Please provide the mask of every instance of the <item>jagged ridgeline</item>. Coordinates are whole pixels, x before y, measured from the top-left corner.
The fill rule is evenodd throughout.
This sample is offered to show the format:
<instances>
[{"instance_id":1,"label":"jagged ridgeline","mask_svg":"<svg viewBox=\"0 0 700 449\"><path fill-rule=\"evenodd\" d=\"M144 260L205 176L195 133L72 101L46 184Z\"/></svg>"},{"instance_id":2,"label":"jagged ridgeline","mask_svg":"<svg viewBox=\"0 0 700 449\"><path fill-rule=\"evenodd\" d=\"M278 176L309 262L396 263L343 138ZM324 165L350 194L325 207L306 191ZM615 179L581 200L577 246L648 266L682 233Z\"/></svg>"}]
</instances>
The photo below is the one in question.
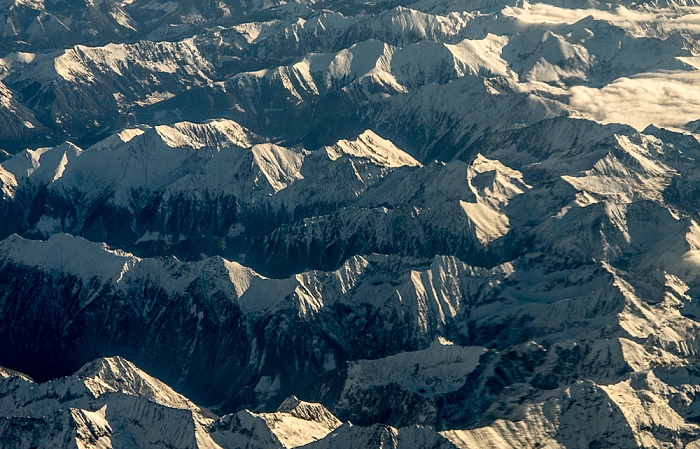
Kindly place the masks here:
<instances>
[{"instance_id":1,"label":"jagged ridgeline","mask_svg":"<svg viewBox=\"0 0 700 449\"><path fill-rule=\"evenodd\" d=\"M106 1L0 0L0 367L0 448L204 448L307 449L646 448L700 448L700 225L700 33L697 1L365 1Z\"/></svg>"}]
</instances>

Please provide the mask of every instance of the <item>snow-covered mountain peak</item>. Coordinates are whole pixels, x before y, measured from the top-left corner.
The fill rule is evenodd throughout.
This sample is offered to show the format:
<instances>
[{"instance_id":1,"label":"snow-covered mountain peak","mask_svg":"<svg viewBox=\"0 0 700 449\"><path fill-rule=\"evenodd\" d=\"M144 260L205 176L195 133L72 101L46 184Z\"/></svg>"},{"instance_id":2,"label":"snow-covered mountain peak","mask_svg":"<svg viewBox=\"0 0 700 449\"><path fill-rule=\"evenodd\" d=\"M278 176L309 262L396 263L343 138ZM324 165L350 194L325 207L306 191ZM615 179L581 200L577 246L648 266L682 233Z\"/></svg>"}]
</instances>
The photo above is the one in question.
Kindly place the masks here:
<instances>
[{"instance_id":1,"label":"snow-covered mountain peak","mask_svg":"<svg viewBox=\"0 0 700 449\"><path fill-rule=\"evenodd\" d=\"M19 183L29 177L38 184L46 184L58 180L63 174L68 163L82 154L83 150L69 142L67 142L52 148L47 147L34 150L28 149L14 156L1 164L2 169L6 170L12 173Z\"/></svg>"},{"instance_id":2,"label":"snow-covered mountain peak","mask_svg":"<svg viewBox=\"0 0 700 449\"><path fill-rule=\"evenodd\" d=\"M303 152L297 151L272 144L256 144L251 149L254 160L265 178L275 193L286 188L293 183L303 178L301 170L305 155Z\"/></svg>"},{"instance_id":3,"label":"snow-covered mountain peak","mask_svg":"<svg viewBox=\"0 0 700 449\"><path fill-rule=\"evenodd\" d=\"M123 251L110 249L104 244L90 242L82 238L64 234L55 234L45 241L28 240L17 235L12 235L0 243L0 253L4 263L10 263L31 267L41 267L48 272L52 272L68 274L78 277L85 283L95 279L101 283L111 280L116 281L132 267L138 263L140 259Z\"/></svg>"},{"instance_id":4,"label":"snow-covered mountain peak","mask_svg":"<svg viewBox=\"0 0 700 449\"><path fill-rule=\"evenodd\" d=\"M445 344L446 340L436 340L426 349L413 352L406 352L381 359L369 360L359 360L351 363L348 369L348 376L344 388L343 397L352 397L352 390L359 390L384 385L396 384L407 390L426 396L437 395L456 390L463 387L470 373L478 366L480 357L486 352L486 348L476 347L464 347L452 344Z\"/></svg>"},{"instance_id":5,"label":"snow-covered mountain peak","mask_svg":"<svg viewBox=\"0 0 700 449\"><path fill-rule=\"evenodd\" d=\"M40 188L47 187L60 196L69 196L82 191L80 198L87 203L108 199L112 204L128 207L139 207L139 201L150 201L153 195L161 194L163 189L171 185L176 192L180 188L187 191L202 190L209 186L222 191L231 187L221 179L245 175L256 186L276 193L302 177L299 172L305 153L259 142L263 140L233 120L215 120L199 124L181 121L173 125L145 126L121 131L83 150L70 143L65 143L56 147L24 151L0 164L0 177L5 196L13 196L18 186L34 193ZM247 158L261 171L254 175L235 172L248 170L244 162ZM50 221L40 225L38 230L45 235L55 232Z\"/></svg>"},{"instance_id":6,"label":"snow-covered mountain peak","mask_svg":"<svg viewBox=\"0 0 700 449\"><path fill-rule=\"evenodd\" d=\"M473 224L476 238L483 244L488 244L506 235L510 229L509 217L503 212L503 208L507 205L512 198L523 193L531 187L523 181L523 174L508 167L498 161L488 159L479 153L466 170L466 175L469 188L475 196L475 201L460 201L460 206Z\"/></svg>"},{"instance_id":7,"label":"snow-covered mountain peak","mask_svg":"<svg viewBox=\"0 0 700 449\"><path fill-rule=\"evenodd\" d=\"M335 83L354 80L376 71L389 72L392 55L396 49L382 41L374 39L369 40L355 44L334 54L313 54L308 57L308 69L312 73L322 73L325 80L326 88L330 89Z\"/></svg>"},{"instance_id":8,"label":"snow-covered mountain peak","mask_svg":"<svg viewBox=\"0 0 700 449\"><path fill-rule=\"evenodd\" d=\"M144 133L144 130L139 128L135 128L131 129L126 129L115 134L118 138L121 143L127 143L132 139Z\"/></svg>"},{"instance_id":9,"label":"snow-covered mountain peak","mask_svg":"<svg viewBox=\"0 0 700 449\"><path fill-rule=\"evenodd\" d=\"M55 234L45 241L29 240L16 235L7 238L0 245L0 256L3 264L28 267L40 267L48 273L65 276L75 276L85 284L108 285L125 290L144 283L159 283L161 288L169 294L181 294L187 291L188 287L201 278L201 285L209 289L212 293L226 293L234 300L243 296L255 279L264 279L254 271L236 262L231 262L219 257L212 257L196 262L181 262L174 259L142 259L120 250L110 248L103 244L90 242L82 238L63 234Z\"/></svg>"},{"instance_id":10,"label":"snow-covered mountain peak","mask_svg":"<svg viewBox=\"0 0 700 449\"><path fill-rule=\"evenodd\" d=\"M484 73L491 75L502 76L508 76L508 69L506 61L503 60L501 56L503 49L509 40L506 36L501 36L489 33L483 39L479 40L466 39L455 44L445 44L445 46L454 56L456 66L462 69L462 74L478 75Z\"/></svg>"},{"instance_id":11,"label":"snow-covered mountain peak","mask_svg":"<svg viewBox=\"0 0 700 449\"><path fill-rule=\"evenodd\" d=\"M160 125L153 128L165 144L174 148L183 148L200 149L205 147L218 149L233 146L244 148L250 147L256 140L255 135L234 121L228 120L215 120L199 124L188 122L179 122L173 125Z\"/></svg>"},{"instance_id":12,"label":"snow-covered mountain peak","mask_svg":"<svg viewBox=\"0 0 700 449\"><path fill-rule=\"evenodd\" d=\"M247 148L262 140L261 138L253 133L249 130L233 120L218 119L199 124L188 122L178 122L173 126L185 135L202 143L203 146L215 148L220 148L232 146L236 146L242 148Z\"/></svg>"},{"instance_id":13,"label":"snow-covered mountain peak","mask_svg":"<svg viewBox=\"0 0 700 449\"><path fill-rule=\"evenodd\" d=\"M210 260L222 263L228 274L228 278L236 293L236 297L240 298L250 286L252 279L261 276L253 270L238 263L226 260L226 259L215 257L210 259Z\"/></svg>"},{"instance_id":14,"label":"snow-covered mountain peak","mask_svg":"<svg viewBox=\"0 0 700 449\"><path fill-rule=\"evenodd\" d=\"M420 166L421 164L408 154L403 151L390 141L379 136L371 130L366 130L359 135L355 140L341 140L334 144L323 148L326 152L331 160L335 160L345 155L368 159L368 160L377 165L389 168L395 168L405 166Z\"/></svg>"},{"instance_id":15,"label":"snow-covered mountain peak","mask_svg":"<svg viewBox=\"0 0 700 449\"><path fill-rule=\"evenodd\" d=\"M343 424L325 407L321 404L302 401L294 396L291 396L283 401L278 408L276 412L283 413L287 413L297 418L309 421L314 421L327 426L331 431Z\"/></svg>"},{"instance_id":16,"label":"snow-covered mountain peak","mask_svg":"<svg viewBox=\"0 0 700 449\"><path fill-rule=\"evenodd\" d=\"M488 159L481 154L477 154L476 158L472 162L467 170L467 178L470 188L477 198L477 202L482 202L489 205L494 208L501 208L508 204L509 200L514 197L523 193L532 187L523 181L523 174L504 165L500 161Z\"/></svg>"},{"instance_id":17,"label":"snow-covered mountain peak","mask_svg":"<svg viewBox=\"0 0 700 449\"><path fill-rule=\"evenodd\" d=\"M156 73L172 74L184 70L178 62L186 63L192 72L196 74L204 80L208 80L207 74L213 69L210 62L203 58L193 39L186 39L179 42L156 42L142 41L132 44L109 44L103 47L90 47L79 45L67 50L52 62L55 74L67 82L96 83L103 74L121 75L131 64Z\"/></svg>"},{"instance_id":18,"label":"snow-covered mountain peak","mask_svg":"<svg viewBox=\"0 0 700 449\"><path fill-rule=\"evenodd\" d=\"M0 379L7 379L13 377L18 377L23 379L26 381L32 381L32 379L22 373L3 367L0 367Z\"/></svg>"},{"instance_id":19,"label":"snow-covered mountain peak","mask_svg":"<svg viewBox=\"0 0 700 449\"><path fill-rule=\"evenodd\" d=\"M93 448L150 447L188 447L219 448L205 430L214 415L201 409L156 379L146 374L129 362L118 357L94 360L74 375L38 384L26 378L14 377L0 380L0 412L5 418L0 424L0 442L9 442L17 448L49 447L57 441L62 441L61 447Z\"/></svg>"},{"instance_id":20,"label":"snow-covered mountain peak","mask_svg":"<svg viewBox=\"0 0 700 449\"><path fill-rule=\"evenodd\" d=\"M160 381L145 373L123 358L117 357L109 357L89 362L77 372L69 376L37 384L23 374L18 377L22 382L15 382L9 377L0 381L0 391L4 390L5 393L0 401L0 409L7 413L12 404L16 404L16 411L12 412L12 416L45 416L58 407L90 408L99 400L111 397L115 394L132 396L168 407L193 411L199 413L201 409Z\"/></svg>"},{"instance_id":21,"label":"snow-covered mountain peak","mask_svg":"<svg viewBox=\"0 0 700 449\"><path fill-rule=\"evenodd\" d=\"M575 177L571 176L562 176L562 178L580 191L585 192L592 198L617 203L630 203L636 200L643 199L659 202L663 202L664 191L678 174L676 170L663 161L668 157L663 154L663 146L653 137L644 136L631 138L625 135L615 135L614 144L606 155L596 162L592 168Z\"/></svg>"},{"instance_id":22,"label":"snow-covered mountain peak","mask_svg":"<svg viewBox=\"0 0 700 449\"><path fill-rule=\"evenodd\" d=\"M188 148L199 149L203 147L201 143L195 140L190 139L177 128L164 125L154 126L154 130L166 145L175 148Z\"/></svg>"},{"instance_id":23,"label":"snow-covered mountain peak","mask_svg":"<svg viewBox=\"0 0 700 449\"><path fill-rule=\"evenodd\" d=\"M233 26L231 29L242 35L248 44L252 44L257 40L264 37L264 31L280 24L281 20L272 20L274 21L262 22L248 22Z\"/></svg>"},{"instance_id":24,"label":"snow-covered mountain peak","mask_svg":"<svg viewBox=\"0 0 700 449\"><path fill-rule=\"evenodd\" d=\"M503 58L507 60L522 82L541 82L561 86L580 83L586 81L590 70L596 60L596 56L590 54L588 49L576 39L559 35L549 30L539 32L534 30L513 37L503 49ZM567 38L574 41L570 43Z\"/></svg>"},{"instance_id":25,"label":"snow-covered mountain peak","mask_svg":"<svg viewBox=\"0 0 700 449\"><path fill-rule=\"evenodd\" d=\"M177 393L164 383L142 371L132 363L120 357L107 357L109 358L98 359L83 366L74 376L81 380L96 399L105 393L116 392L141 397L153 402L169 407L181 409L195 410L199 409L184 397Z\"/></svg>"},{"instance_id":26,"label":"snow-covered mountain peak","mask_svg":"<svg viewBox=\"0 0 700 449\"><path fill-rule=\"evenodd\" d=\"M178 122L171 126L167 125L161 125L154 127L155 132L159 135L165 144L174 148L190 148L194 149L209 148L221 149L229 147L248 148L262 140L247 129L236 122L229 120L219 119L221 120L212 120L204 123Z\"/></svg>"},{"instance_id":27,"label":"snow-covered mountain peak","mask_svg":"<svg viewBox=\"0 0 700 449\"><path fill-rule=\"evenodd\" d=\"M295 397L290 397L285 400L275 413L254 413L247 410L240 411L234 415L226 415L213 424L212 438L223 447L250 447L249 444L255 444L255 448L265 448L272 447L282 449L290 449L300 447L322 439L343 424L322 405L300 401Z\"/></svg>"},{"instance_id":28,"label":"snow-covered mountain peak","mask_svg":"<svg viewBox=\"0 0 700 449\"><path fill-rule=\"evenodd\" d=\"M420 35L426 39L430 40L445 36L455 35L465 26L468 20L472 18L472 14L466 12L450 14L445 16L434 14L427 14L418 10L403 6L398 6L386 13L392 31L397 33L409 31Z\"/></svg>"}]
</instances>

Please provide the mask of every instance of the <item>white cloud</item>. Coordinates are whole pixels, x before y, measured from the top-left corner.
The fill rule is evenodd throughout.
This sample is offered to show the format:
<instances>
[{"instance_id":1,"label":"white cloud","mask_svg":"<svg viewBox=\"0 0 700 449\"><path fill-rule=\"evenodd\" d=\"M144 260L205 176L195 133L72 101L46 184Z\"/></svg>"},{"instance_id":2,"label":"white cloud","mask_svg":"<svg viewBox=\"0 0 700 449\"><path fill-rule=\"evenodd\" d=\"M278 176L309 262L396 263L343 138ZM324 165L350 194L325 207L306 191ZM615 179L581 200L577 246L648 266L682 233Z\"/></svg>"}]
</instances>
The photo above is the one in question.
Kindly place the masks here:
<instances>
[{"instance_id":1,"label":"white cloud","mask_svg":"<svg viewBox=\"0 0 700 449\"><path fill-rule=\"evenodd\" d=\"M570 9L549 5L536 3L532 4L526 2L522 7L506 7L502 14L514 17L524 22L529 23L572 24L590 16L598 20L611 22L634 35L645 35L647 28L655 28L661 22L667 33L682 30L700 33L700 7L680 7L672 9L664 8L637 10L627 8L620 6L610 10L586 9Z\"/></svg>"},{"instance_id":2,"label":"white cloud","mask_svg":"<svg viewBox=\"0 0 700 449\"><path fill-rule=\"evenodd\" d=\"M651 124L663 127L679 129L689 121L700 119L700 70L694 71L669 71L639 74L631 77L620 78L601 88L579 86L570 88L570 104L574 109L591 118L604 123L623 123L642 129ZM595 19L610 22L620 27L632 36L651 36L662 38L678 31L685 31L700 34L700 7L655 8L647 6L643 10L618 6L607 10L590 8L586 9L569 9L545 4L524 2L521 7L505 7L503 13L528 24L540 23L547 24L573 24L589 16ZM678 58L695 69L700 69L700 56Z\"/></svg>"},{"instance_id":3,"label":"white cloud","mask_svg":"<svg viewBox=\"0 0 700 449\"><path fill-rule=\"evenodd\" d=\"M580 86L571 88L570 104L573 108L598 121L605 123L626 123L640 130L651 124L668 128L680 128L691 120L700 119L700 72L661 72L659 73L645 73L629 78L620 78L600 89Z\"/></svg>"}]
</instances>

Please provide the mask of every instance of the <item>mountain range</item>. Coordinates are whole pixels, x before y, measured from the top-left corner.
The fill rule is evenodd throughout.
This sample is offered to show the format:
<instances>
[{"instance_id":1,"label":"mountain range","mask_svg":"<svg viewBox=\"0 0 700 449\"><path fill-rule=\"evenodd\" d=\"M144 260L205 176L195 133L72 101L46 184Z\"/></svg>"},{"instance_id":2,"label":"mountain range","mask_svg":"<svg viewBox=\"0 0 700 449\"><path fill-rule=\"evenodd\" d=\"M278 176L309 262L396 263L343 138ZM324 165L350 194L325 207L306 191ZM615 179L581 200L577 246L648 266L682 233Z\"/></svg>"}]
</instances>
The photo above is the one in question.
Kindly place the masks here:
<instances>
[{"instance_id":1,"label":"mountain range","mask_svg":"<svg viewBox=\"0 0 700 449\"><path fill-rule=\"evenodd\" d=\"M0 0L0 336L0 448L393 448L400 449L549 448L700 448L700 214L700 44L700 3L694 0L600 1L264 0L177 2L161 0Z\"/></svg>"}]
</instances>

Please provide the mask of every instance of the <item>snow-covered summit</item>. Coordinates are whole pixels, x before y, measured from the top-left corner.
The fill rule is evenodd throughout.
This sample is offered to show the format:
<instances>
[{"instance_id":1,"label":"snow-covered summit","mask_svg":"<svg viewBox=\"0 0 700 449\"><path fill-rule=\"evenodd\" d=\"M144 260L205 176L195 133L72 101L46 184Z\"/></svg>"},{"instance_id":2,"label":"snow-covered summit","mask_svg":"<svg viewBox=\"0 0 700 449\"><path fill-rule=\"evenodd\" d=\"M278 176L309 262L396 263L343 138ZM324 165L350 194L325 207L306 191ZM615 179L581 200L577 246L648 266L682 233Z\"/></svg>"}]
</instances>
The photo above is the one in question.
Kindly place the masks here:
<instances>
[{"instance_id":1,"label":"snow-covered summit","mask_svg":"<svg viewBox=\"0 0 700 449\"><path fill-rule=\"evenodd\" d=\"M392 168L406 166L420 166L420 163L412 157L397 147L390 141L382 138L371 130L367 130L362 133L354 140L340 140L335 145L323 147L330 159L334 160L344 155L348 155L368 159L372 162L378 165Z\"/></svg>"},{"instance_id":2,"label":"snow-covered summit","mask_svg":"<svg viewBox=\"0 0 700 449\"><path fill-rule=\"evenodd\" d=\"M116 281L141 260L120 250L109 249L106 245L90 242L82 238L63 234L57 234L44 242L34 241L22 238L15 234L2 241L0 245L0 253L3 261L31 267L41 268L49 272L69 273L82 279L86 282L96 277L101 283L110 280Z\"/></svg>"},{"instance_id":3,"label":"snow-covered summit","mask_svg":"<svg viewBox=\"0 0 700 449\"><path fill-rule=\"evenodd\" d=\"M326 425L330 429L334 429L340 426L341 422L322 405L317 403L311 403L300 400L294 396L290 396L281 403L276 412L287 413L298 418L307 420L308 421L315 421Z\"/></svg>"},{"instance_id":4,"label":"snow-covered summit","mask_svg":"<svg viewBox=\"0 0 700 449\"><path fill-rule=\"evenodd\" d=\"M173 408L194 410L198 409L195 405L163 383L139 369L132 363L121 357L107 357L109 358L98 359L87 364L73 375L81 381L94 397L98 398L104 394L115 392L140 397L161 405Z\"/></svg>"}]
</instances>

